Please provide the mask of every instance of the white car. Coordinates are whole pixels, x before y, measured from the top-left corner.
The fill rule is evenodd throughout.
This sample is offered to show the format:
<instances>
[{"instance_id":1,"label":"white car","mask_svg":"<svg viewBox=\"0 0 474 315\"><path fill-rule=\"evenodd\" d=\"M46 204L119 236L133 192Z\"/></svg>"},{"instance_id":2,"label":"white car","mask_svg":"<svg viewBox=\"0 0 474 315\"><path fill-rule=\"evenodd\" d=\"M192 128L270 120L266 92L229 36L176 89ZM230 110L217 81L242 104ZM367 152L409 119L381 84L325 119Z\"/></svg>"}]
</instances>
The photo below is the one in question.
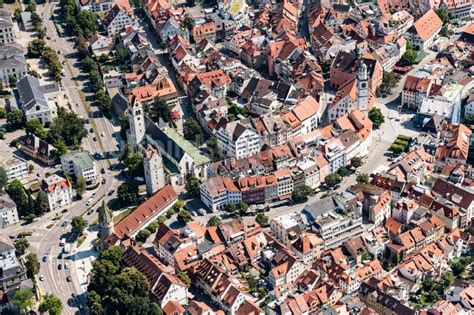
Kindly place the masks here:
<instances>
[{"instance_id":1,"label":"white car","mask_svg":"<svg viewBox=\"0 0 474 315\"><path fill-rule=\"evenodd\" d=\"M208 213L202 208L201 208L197 210L199 214L200 213L201 215L205 215Z\"/></svg>"},{"instance_id":2,"label":"white car","mask_svg":"<svg viewBox=\"0 0 474 315\"><path fill-rule=\"evenodd\" d=\"M45 278L44 275L40 275L39 278L40 281L44 281Z\"/></svg>"},{"instance_id":3,"label":"white car","mask_svg":"<svg viewBox=\"0 0 474 315\"><path fill-rule=\"evenodd\" d=\"M65 262L64 267L65 269L69 269L69 263L67 262Z\"/></svg>"}]
</instances>

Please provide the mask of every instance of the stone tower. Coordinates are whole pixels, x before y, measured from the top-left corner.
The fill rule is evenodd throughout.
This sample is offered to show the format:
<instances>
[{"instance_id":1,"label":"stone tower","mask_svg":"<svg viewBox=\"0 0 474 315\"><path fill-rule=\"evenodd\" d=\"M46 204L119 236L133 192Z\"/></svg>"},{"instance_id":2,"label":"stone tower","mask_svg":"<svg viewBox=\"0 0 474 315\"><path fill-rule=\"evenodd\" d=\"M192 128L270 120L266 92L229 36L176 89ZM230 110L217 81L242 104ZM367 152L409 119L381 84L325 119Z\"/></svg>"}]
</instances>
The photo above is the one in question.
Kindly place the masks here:
<instances>
[{"instance_id":1,"label":"stone tower","mask_svg":"<svg viewBox=\"0 0 474 315\"><path fill-rule=\"evenodd\" d=\"M138 150L138 145L142 142L145 136L145 123L143 109L139 101L137 101L135 97L132 97L128 110L128 114L130 125L128 136L128 143L134 150Z\"/></svg>"},{"instance_id":2,"label":"stone tower","mask_svg":"<svg viewBox=\"0 0 474 315\"><path fill-rule=\"evenodd\" d=\"M144 166L144 171L146 187L148 195L150 195L154 193L166 185L165 174L163 166L163 162L161 154L154 148L150 145L148 145L144 153L144 158L143 162Z\"/></svg>"},{"instance_id":3,"label":"stone tower","mask_svg":"<svg viewBox=\"0 0 474 315\"><path fill-rule=\"evenodd\" d=\"M369 94L368 73L367 66L361 58L360 63L358 68L356 80L357 80L357 107L360 111L364 112L368 112L369 108L368 109L369 99Z\"/></svg>"},{"instance_id":4,"label":"stone tower","mask_svg":"<svg viewBox=\"0 0 474 315\"><path fill-rule=\"evenodd\" d=\"M102 239L105 239L111 235L114 231L113 215L111 210L110 210L106 204L105 200L104 199L101 207L99 211L99 224L100 234Z\"/></svg>"}]
</instances>

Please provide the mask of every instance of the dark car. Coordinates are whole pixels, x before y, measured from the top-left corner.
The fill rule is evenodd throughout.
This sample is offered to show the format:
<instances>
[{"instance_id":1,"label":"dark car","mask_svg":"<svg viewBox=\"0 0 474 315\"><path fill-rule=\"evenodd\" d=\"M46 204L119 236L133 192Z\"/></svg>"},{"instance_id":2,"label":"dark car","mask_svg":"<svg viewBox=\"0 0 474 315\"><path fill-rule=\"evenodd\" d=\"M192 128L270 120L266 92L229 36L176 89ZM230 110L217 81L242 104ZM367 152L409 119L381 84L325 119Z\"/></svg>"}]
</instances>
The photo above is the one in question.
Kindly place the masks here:
<instances>
[{"instance_id":1,"label":"dark car","mask_svg":"<svg viewBox=\"0 0 474 315\"><path fill-rule=\"evenodd\" d=\"M100 172L101 174L105 174L105 169L103 168L101 168Z\"/></svg>"},{"instance_id":2,"label":"dark car","mask_svg":"<svg viewBox=\"0 0 474 315\"><path fill-rule=\"evenodd\" d=\"M62 263L58 264L58 270L62 270L62 264L60 264Z\"/></svg>"},{"instance_id":3,"label":"dark car","mask_svg":"<svg viewBox=\"0 0 474 315\"><path fill-rule=\"evenodd\" d=\"M68 281L66 282L72 282L72 277L71 276L67 276L66 280Z\"/></svg>"},{"instance_id":4,"label":"dark car","mask_svg":"<svg viewBox=\"0 0 474 315\"><path fill-rule=\"evenodd\" d=\"M64 209L60 212L62 213L66 213L68 210L69 209Z\"/></svg>"},{"instance_id":5,"label":"dark car","mask_svg":"<svg viewBox=\"0 0 474 315\"><path fill-rule=\"evenodd\" d=\"M97 139L96 137L93 137L93 140L94 142L98 140Z\"/></svg>"},{"instance_id":6,"label":"dark car","mask_svg":"<svg viewBox=\"0 0 474 315\"><path fill-rule=\"evenodd\" d=\"M108 196L112 196L114 194L115 190L112 190L108 192Z\"/></svg>"},{"instance_id":7,"label":"dark car","mask_svg":"<svg viewBox=\"0 0 474 315\"><path fill-rule=\"evenodd\" d=\"M102 185L106 183L106 179L104 177L101 182L102 184Z\"/></svg>"}]
</instances>

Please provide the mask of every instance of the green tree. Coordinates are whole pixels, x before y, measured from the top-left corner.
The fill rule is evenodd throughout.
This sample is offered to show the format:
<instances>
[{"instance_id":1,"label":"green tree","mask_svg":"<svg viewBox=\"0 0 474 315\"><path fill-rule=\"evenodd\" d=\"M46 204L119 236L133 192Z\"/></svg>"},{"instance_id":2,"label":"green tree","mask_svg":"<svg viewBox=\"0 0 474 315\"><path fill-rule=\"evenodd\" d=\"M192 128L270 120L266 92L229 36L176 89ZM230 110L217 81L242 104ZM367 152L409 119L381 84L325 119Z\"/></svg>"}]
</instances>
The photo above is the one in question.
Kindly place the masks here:
<instances>
[{"instance_id":1,"label":"green tree","mask_svg":"<svg viewBox=\"0 0 474 315\"><path fill-rule=\"evenodd\" d=\"M384 122L384 116L380 109L375 107L370 110L368 117L373 123L373 127L374 129L378 129Z\"/></svg>"},{"instance_id":2,"label":"green tree","mask_svg":"<svg viewBox=\"0 0 474 315\"><path fill-rule=\"evenodd\" d=\"M87 227L88 226L88 222L81 216L77 216L73 218L71 222L72 231L79 234L80 235L82 235L84 231Z\"/></svg>"},{"instance_id":3,"label":"green tree","mask_svg":"<svg viewBox=\"0 0 474 315\"><path fill-rule=\"evenodd\" d=\"M451 269L455 277L459 277L460 276L465 272L466 266L461 260L455 260L457 261L453 261L451 265Z\"/></svg>"},{"instance_id":4,"label":"green tree","mask_svg":"<svg viewBox=\"0 0 474 315\"><path fill-rule=\"evenodd\" d=\"M434 10L437 14L443 23L443 25L449 24L453 18L453 16L448 10L443 8L439 8Z\"/></svg>"},{"instance_id":5,"label":"green tree","mask_svg":"<svg viewBox=\"0 0 474 315\"><path fill-rule=\"evenodd\" d=\"M409 66L415 64L418 56L417 52L413 49L407 48L405 52L402 56L399 62L401 66Z\"/></svg>"},{"instance_id":6,"label":"green tree","mask_svg":"<svg viewBox=\"0 0 474 315\"><path fill-rule=\"evenodd\" d=\"M357 168L361 167L363 163L361 158L359 157L353 157L351 160L351 165L356 168Z\"/></svg>"},{"instance_id":7,"label":"green tree","mask_svg":"<svg viewBox=\"0 0 474 315\"><path fill-rule=\"evenodd\" d=\"M17 206L17 208L20 217L27 215L31 212L31 209L28 209L28 197L21 182L19 180L15 179L14 179L7 185L5 190Z\"/></svg>"},{"instance_id":8,"label":"green tree","mask_svg":"<svg viewBox=\"0 0 474 315\"><path fill-rule=\"evenodd\" d=\"M32 290L27 288L28 289L20 289L16 291L12 302L13 304L18 310L20 314L26 314L33 308L35 303L34 296Z\"/></svg>"},{"instance_id":9,"label":"green tree","mask_svg":"<svg viewBox=\"0 0 474 315\"><path fill-rule=\"evenodd\" d=\"M199 179L193 176L186 181L185 186L186 191L193 197L198 197L200 192L199 186L200 184Z\"/></svg>"},{"instance_id":10,"label":"green tree","mask_svg":"<svg viewBox=\"0 0 474 315\"><path fill-rule=\"evenodd\" d=\"M146 241L151 234L151 232L150 231L146 229L143 229L139 231L136 237L136 241L143 243L146 242Z\"/></svg>"},{"instance_id":11,"label":"green tree","mask_svg":"<svg viewBox=\"0 0 474 315\"><path fill-rule=\"evenodd\" d=\"M98 32L99 29L98 18L96 14L91 12L87 10L80 10L80 11L76 18L77 23L82 30L82 33L86 39L91 37ZM81 35L80 33L76 35Z\"/></svg>"},{"instance_id":12,"label":"green tree","mask_svg":"<svg viewBox=\"0 0 474 315\"><path fill-rule=\"evenodd\" d=\"M58 115L53 121L50 128L48 133L48 137L51 143L55 143L62 140L68 146L77 146L81 144L83 138L87 136L87 131L84 127L84 121L77 115L75 113L66 111L64 108L60 107L58 110Z\"/></svg>"},{"instance_id":13,"label":"green tree","mask_svg":"<svg viewBox=\"0 0 474 315\"><path fill-rule=\"evenodd\" d=\"M175 212L179 212L183 207L184 209L185 204L183 200L177 200L173 206L173 210L174 208Z\"/></svg>"},{"instance_id":14,"label":"green tree","mask_svg":"<svg viewBox=\"0 0 474 315\"><path fill-rule=\"evenodd\" d=\"M1 165L0 167L0 195L4 192L4 188L5 188L8 182L8 179L7 174L5 170Z\"/></svg>"},{"instance_id":15,"label":"green tree","mask_svg":"<svg viewBox=\"0 0 474 315\"><path fill-rule=\"evenodd\" d=\"M41 56L46 46L46 42L42 39L35 39L29 43L28 46L28 54L30 57L37 58Z\"/></svg>"},{"instance_id":16,"label":"green tree","mask_svg":"<svg viewBox=\"0 0 474 315\"><path fill-rule=\"evenodd\" d=\"M6 116L7 122L10 126L12 129L16 129L20 128L24 125L25 117L25 116L22 110L18 109L13 109L12 111L8 112Z\"/></svg>"},{"instance_id":17,"label":"green tree","mask_svg":"<svg viewBox=\"0 0 474 315\"><path fill-rule=\"evenodd\" d=\"M356 176L358 177L356 179L357 183L362 184L368 184L369 182L369 175L366 173L362 173Z\"/></svg>"},{"instance_id":18,"label":"green tree","mask_svg":"<svg viewBox=\"0 0 474 315\"><path fill-rule=\"evenodd\" d=\"M343 166L338 169L337 174L342 177L345 177L350 175L350 171L349 170L346 166Z\"/></svg>"},{"instance_id":19,"label":"green tree","mask_svg":"<svg viewBox=\"0 0 474 315\"><path fill-rule=\"evenodd\" d=\"M261 213L260 213L256 215L255 221L263 227L267 226L269 219L265 214Z\"/></svg>"},{"instance_id":20,"label":"green tree","mask_svg":"<svg viewBox=\"0 0 474 315\"><path fill-rule=\"evenodd\" d=\"M166 122L170 122L172 117L171 114L173 106L171 106L163 99L159 97L158 97L156 98L155 98L149 109L149 113L150 117L154 122L158 122L159 118L163 119Z\"/></svg>"},{"instance_id":21,"label":"green tree","mask_svg":"<svg viewBox=\"0 0 474 315\"><path fill-rule=\"evenodd\" d=\"M63 306L61 300L57 297L51 294L47 294L43 299L39 307L39 311L42 313L48 312L49 314L50 315L60 315L63 309Z\"/></svg>"},{"instance_id":22,"label":"green tree","mask_svg":"<svg viewBox=\"0 0 474 315\"><path fill-rule=\"evenodd\" d=\"M124 160L124 163L128 170L128 175L131 177L143 176L144 172L143 163L143 156L140 152L136 152L128 151L126 156Z\"/></svg>"},{"instance_id":23,"label":"green tree","mask_svg":"<svg viewBox=\"0 0 474 315\"><path fill-rule=\"evenodd\" d=\"M190 213L189 212L185 210L181 210L178 214L177 217L178 221L184 224L188 223L188 222L192 221L192 217Z\"/></svg>"},{"instance_id":24,"label":"green tree","mask_svg":"<svg viewBox=\"0 0 474 315\"><path fill-rule=\"evenodd\" d=\"M385 71L383 73L383 79L381 87L381 91L383 92L390 93L392 89L396 87L397 83L397 79L395 77L393 72L389 72Z\"/></svg>"},{"instance_id":25,"label":"green tree","mask_svg":"<svg viewBox=\"0 0 474 315\"><path fill-rule=\"evenodd\" d=\"M237 211L237 207L236 204L232 203L230 203L225 206L225 211L231 214L236 212Z\"/></svg>"},{"instance_id":26,"label":"green tree","mask_svg":"<svg viewBox=\"0 0 474 315\"><path fill-rule=\"evenodd\" d=\"M192 283L191 280L188 275L185 271L182 271L178 273L177 276L186 286L190 287Z\"/></svg>"},{"instance_id":27,"label":"green tree","mask_svg":"<svg viewBox=\"0 0 474 315\"><path fill-rule=\"evenodd\" d=\"M94 315L100 315L104 314L104 310L101 303L101 298L99 294L95 291L89 291L87 297L87 304L89 308L90 313Z\"/></svg>"},{"instance_id":28,"label":"green tree","mask_svg":"<svg viewBox=\"0 0 474 315\"><path fill-rule=\"evenodd\" d=\"M25 260L25 266L27 270L28 276L29 278L33 278L35 276L34 275L38 274L40 269L40 264L37 255L34 253L30 253L26 255Z\"/></svg>"},{"instance_id":29,"label":"green tree","mask_svg":"<svg viewBox=\"0 0 474 315\"><path fill-rule=\"evenodd\" d=\"M108 94L102 89L101 89L97 92L96 97L97 105L99 109L104 115L108 116L110 113L111 108L112 104L112 101Z\"/></svg>"},{"instance_id":30,"label":"green tree","mask_svg":"<svg viewBox=\"0 0 474 315\"><path fill-rule=\"evenodd\" d=\"M185 139L193 141L199 142L200 139L202 139L203 132L201 127L199 123L195 120L190 118L188 120L187 118L183 126L184 135Z\"/></svg>"},{"instance_id":31,"label":"green tree","mask_svg":"<svg viewBox=\"0 0 474 315\"><path fill-rule=\"evenodd\" d=\"M150 233L155 233L159 226L158 223L154 222L150 223L146 228L149 232L150 230Z\"/></svg>"},{"instance_id":32,"label":"green tree","mask_svg":"<svg viewBox=\"0 0 474 315\"><path fill-rule=\"evenodd\" d=\"M119 44L120 45L117 45L115 54L118 64L122 65L126 63L128 59L128 51L123 45Z\"/></svg>"},{"instance_id":33,"label":"green tree","mask_svg":"<svg viewBox=\"0 0 474 315\"><path fill-rule=\"evenodd\" d=\"M11 77L10 75L8 79L9 83L9 87L13 89L14 88L16 87L17 82L17 78L15 76L11 75Z\"/></svg>"},{"instance_id":34,"label":"green tree","mask_svg":"<svg viewBox=\"0 0 474 315\"><path fill-rule=\"evenodd\" d=\"M208 227L213 226L218 226L222 224L222 222L220 218L216 216L211 216L208 221L207 224Z\"/></svg>"},{"instance_id":35,"label":"green tree","mask_svg":"<svg viewBox=\"0 0 474 315\"><path fill-rule=\"evenodd\" d=\"M117 190L117 194L119 202L122 206L133 204L137 202L139 197L138 192L138 186L135 185L130 183L124 183L119 186Z\"/></svg>"},{"instance_id":36,"label":"green tree","mask_svg":"<svg viewBox=\"0 0 474 315\"><path fill-rule=\"evenodd\" d=\"M296 202L302 202L307 200L308 196L309 196L314 193L313 189L311 187L304 185L303 185L294 189L292 193L292 200Z\"/></svg>"},{"instance_id":37,"label":"green tree","mask_svg":"<svg viewBox=\"0 0 474 315\"><path fill-rule=\"evenodd\" d=\"M6 108L0 108L0 119L2 119L6 118L7 113L5 109ZM0 93L4 94L3 93L3 85L0 81Z\"/></svg>"},{"instance_id":38,"label":"green tree","mask_svg":"<svg viewBox=\"0 0 474 315\"><path fill-rule=\"evenodd\" d=\"M340 183L341 180L339 175L337 174L330 174L325 178L325 182L329 187L333 187Z\"/></svg>"},{"instance_id":39,"label":"green tree","mask_svg":"<svg viewBox=\"0 0 474 315\"><path fill-rule=\"evenodd\" d=\"M166 223L167 217L165 216L161 215L157 218L157 222L160 224L164 223L165 221Z\"/></svg>"},{"instance_id":40,"label":"green tree","mask_svg":"<svg viewBox=\"0 0 474 315\"><path fill-rule=\"evenodd\" d=\"M77 195L78 195L81 199L86 190L87 185L86 184L86 180L81 176L80 176L76 179L74 187Z\"/></svg>"},{"instance_id":41,"label":"green tree","mask_svg":"<svg viewBox=\"0 0 474 315\"><path fill-rule=\"evenodd\" d=\"M222 160L223 158L224 160L224 154L223 156L222 152L217 143L217 139L215 136L211 136L208 142L208 143L207 147L210 155L210 160L211 158L212 162L217 162Z\"/></svg>"},{"instance_id":42,"label":"green tree","mask_svg":"<svg viewBox=\"0 0 474 315\"><path fill-rule=\"evenodd\" d=\"M88 46L88 44L86 40L83 36L77 36L75 40L75 46L81 59L85 58L89 53Z\"/></svg>"},{"instance_id":43,"label":"green tree","mask_svg":"<svg viewBox=\"0 0 474 315\"><path fill-rule=\"evenodd\" d=\"M464 124L470 125L474 125L474 113L469 114L465 115L464 120Z\"/></svg>"},{"instance_id":44,"label":"green tree","mask_svg":"<svg viewBox=\"0 0 474 315\"><path fill-rule=\"evenodd\" d=\"M37 119L32 119L26 122L26 132L32 134L33 134L44 140L47 136L47 133L42 123Z\"/></svg>"},{"instance_id":45,"label":"green tree","mask_svg":"<svg viewBox=\"0 0 474 315\"><path fill-rule=\"evenodd\" d=\"M120 313L129 312L132 305L136 307L135 303L133 303L133 298L148 298L149 294L150 286L144 275L135 268L124 268L118 275L111 277L112 289L108 298L113 309Z\"/></svg>"}]
</instances>

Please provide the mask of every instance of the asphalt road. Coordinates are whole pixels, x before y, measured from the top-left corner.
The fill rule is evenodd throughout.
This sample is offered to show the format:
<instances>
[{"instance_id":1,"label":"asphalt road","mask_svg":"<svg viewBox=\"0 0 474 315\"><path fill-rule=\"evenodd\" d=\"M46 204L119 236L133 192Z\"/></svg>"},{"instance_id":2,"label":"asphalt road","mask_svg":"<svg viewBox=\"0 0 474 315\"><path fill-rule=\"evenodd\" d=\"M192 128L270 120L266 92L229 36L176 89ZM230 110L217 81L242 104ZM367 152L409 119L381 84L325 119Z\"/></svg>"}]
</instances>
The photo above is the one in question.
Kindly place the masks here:
<instances>
[{"instance_id":1,"label":"asphalt road","mask_svg":"<svg viewBox=\"0 0 474 315\"><path fill-rule=\"evenodd\" d=\"M64 306L63 314L76 314L79 310L76 303L72 304L71 299L72 294L80 295L84 293L77 275L77 269L82 267L76 264L75 253L75 244L71 243L71 252L58 258L59 253L63 252L63 247L59 245L60 239L71 231L69 222L76 216L81 215L90 223L98 219L96 209L100 204L102 199L109 199L108 193L112 190L116 190L120 183L116 178L118 174L114 171L109 170L110 165L116 164L116 158L97 161L98 170L104 168L105 174L100 174L99 182L105 177L106 182L98 187L95 191L87 192L82 200L74 202L64 214L59 211L46 214L33 223L25 226L17 225L11 226L1 232L7 235L15 235L21 232L33 232L32 236L28 238L30 245L30 250L36 253L41 261L39 275L44 275L44 281L37 281L41 294L51 293L60 298ZM71 41L64 37L59 37L51 17L57 3L48 3L37 7L38 12L44 19L43 23L47 31L47 36L52 40L47 40L47 44L58 52L61 63L65 61L64 67L65 71L62 82L62 88L68 96L72 111L85 118L89 117L90 123L86 125L87 130L94 127L94 133L88 132L88 136L83 141L82 146L93 153L100 152L110 152L114 153L118 151L117 142L114 136L116 129L106 117L91 118L89 108L83 103L80 92L84 87L82 83L74 79L82 74L78 66L77 54ZM89 207L85 204L93 193L95 202ZM43 262L43 258L46 254L49 258L47 262ZM86 214L90 208L94 210L90 215ZM58 270L58 263L62 264L62 269ZM63 268L68 261L69 269ZM71 275L70 283L65 279ZM67 226L62 225L66 222Z\"/></svg>"}]
</instances>

